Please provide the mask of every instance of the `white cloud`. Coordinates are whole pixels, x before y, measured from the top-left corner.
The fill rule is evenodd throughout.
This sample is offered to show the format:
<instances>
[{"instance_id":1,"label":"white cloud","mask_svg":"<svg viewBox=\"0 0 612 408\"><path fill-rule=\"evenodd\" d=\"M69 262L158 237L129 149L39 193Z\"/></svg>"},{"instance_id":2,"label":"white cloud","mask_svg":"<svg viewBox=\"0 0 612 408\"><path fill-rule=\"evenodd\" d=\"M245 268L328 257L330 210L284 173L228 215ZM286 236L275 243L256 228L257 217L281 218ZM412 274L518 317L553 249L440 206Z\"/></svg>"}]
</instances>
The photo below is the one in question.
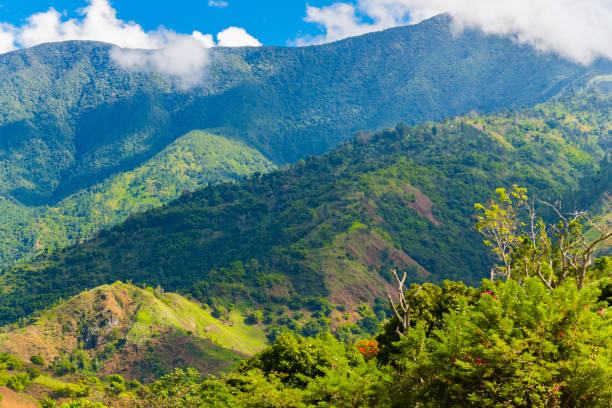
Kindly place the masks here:
<instances>
[{"instance_id":1,"label":"white cloud","mask_svg":"<svg viewBox=\"0 0 612 408\"><path fill-rule=\"evenodd\" d=\"M540 50L553 51L565 57L584 64L588 64L598 57L612 58L612 0L357 0L356 3L337 2L327 7L307 7L306 21L321 25L325 33L319 36L298 38L294 43L301 45L334 41L347 37L400 25L416 23L437 14L447 12L452 16L456 28L481 28L485 33L511 36L519 42L529 44Z\"/></svg>"},{"instance_id":2,"label":"white cloud","mask_svg":"<svg viewBox=\"0 0 612 408\"><path fill-rule=\"evenodd\" d=\"M252 46L256 47L262 45L258 40L247 33L243 28L234 27L230 27L217 34L217 41L219 46L226 47L231 47Z\"/></svg>"},{"instance_id":3,"label":"white cloud","mask_svg":"<svg viewBox=\"0 0 612 408\"><path fill-rule=\"evenodd\" d=\"M205 72L209 62L208 49L217 45L212 34L204 34L196 30L191 34L178 34L163 28L152 31L145 31L139 24L118 19L116 10L112 8L108 0L86 0L89 5L79 10L81 18L71 19L63 19L63 15L52 7L46 12L37 13L28 17L25 24L19 27L0 23L0 54L20 48L29 47L43 43L73 40L87 40L111 43L121 47L113 50L111 56L118 65L125 69L136 71L156 72L176 77L182 86L193 86L201 83L205 78ZM220 46L261 46L260 42L250 35L243 28L231 27L216 35ZM218 7L222 2L216 1Z\"/></svg>"},{"instance_id":4,"label":"white cloud","mask_svg":"<svg viewBox=\"0 0 612 408\"><path fill-rule=\"evenodd\" d=\"M210 63L208 49L213 43L211 35L205 36L198 32L191 36L168 33L164 48L153 50L140 50L120 48L114 48L111 52L111 56L118 65L127 70L142 72L152 72L164 74L177 78L181 87L188 88L202 84L206 75L206 68Z\"/></svg>"},{"instance_id":5,"label":"white cloud","mask_svg":"<svg viewBox=\"0 0 612 408\"><path fill-rule=\"evenodd\" d=\"M15 44L15 38L13 30L11 26L0 24L0 54L3 53L15 50L17 48Z\"/></svg>"},{"instance_id":6,"label":"white cloud","mask_svg":"<svg viewBox=\"0 0 612 408\"><path fill-rule=\"evenodd\" d=\"M226 1L220 0L209 0L207 4L211 7L224 8L228 6L230 4Z\"/></svg>"},{"instance_id":7,"label":"white cloud","mask_svg":"<svg viewBox=\"0 0 612 408\"><path fill-rule=\"evenodd\" d=\"M82 19L70 19L63 22L61 13L52 8L45 12L38 13L28 17L25 25L16 29L17 33L16 39L18 44L23 47L30 47L41 43L72 40L82 40L101 41L115 44L121 47L132 48L142 48L146 49L157 48L163 45L163 39L155 33L146 33L141 26L133 22L125 22L117 18L116 13L107 0L89 0L89 5L81 10Z\"/></svg>"}]
</instances>

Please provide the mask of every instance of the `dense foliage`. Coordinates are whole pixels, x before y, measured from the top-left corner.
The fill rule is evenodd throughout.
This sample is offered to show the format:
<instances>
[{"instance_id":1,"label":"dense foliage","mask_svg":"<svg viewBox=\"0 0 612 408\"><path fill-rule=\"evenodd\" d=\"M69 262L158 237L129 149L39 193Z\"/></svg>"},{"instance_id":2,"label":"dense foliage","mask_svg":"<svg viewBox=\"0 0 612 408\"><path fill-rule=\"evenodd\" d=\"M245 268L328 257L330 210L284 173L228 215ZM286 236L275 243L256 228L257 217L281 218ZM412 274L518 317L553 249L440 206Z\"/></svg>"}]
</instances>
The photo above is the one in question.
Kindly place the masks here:
<instances>
[{"instance_id":1,"label":"dense foliage","mask_svg":"<svg viewBox=\"0 0 612 408\"><path fill-rule=\"evenodd\" d=\"M386 334L379 336L381 351L378 358L368 359L357 346L348 346L325 334L313 340L285 333L270 347L252 359L245 361L236 371L218 378L210 378L202 382L197 372L179 370L139 392L139 406L148 407L307 407L405 407L410 406L439 407L442 400L449 407L608 407L612 398L611 371L612 322L607 309L611 304L601 298L602 290L596 286L579 291L570 281L551 292L538 279L528 278L522 286L513 281L486 282L480 289L461 288L462 284L447 282L442 288L428 284L419 296L419 313L415 314L414 325L401 339L393 336L397 321L389 321ZM431 296L443 290L445 297Z\"/></svg>"},{"instance_id":2,"label":"dense foliage","mask_svg":"<svg viewBox=\"0 0 612 408\"><path fill-rule=\"evenodd\" d=\"M612 124L600 112L609 111L610 98L594 94L583 94L524 112L469 117L413 127L401 126L372 134L360 134L356 139L321 157L301 161L288 170L255 175L242 183L215 185L185 196L168 206L131 217L128 221L100 234L93 241L39 257L35 262L18 266L0 277L4 294L0 299L1 321L10 321L50 304L54 300L100 284L122 280L188 292L208 304L237 301L251 304L277 302L299 308L312 297L327 297L335 303L371 301L384 293L385 281L391 281L390 267L408 271L412 280L453 278L475 283L487 274L491 261L470 223L474 201L491 195L496 185L526 184L539 198L555 200L577 190L583 178L597 177ZM360 289L352 286L356 280L364 283ZM584 122L597 120L597 128Z\"/></svg>"},{"instance_id":3,"label":"dense foliage","mask_svg":"<svg viewBox=\"0 0 612 408\"><path fill-rule=\"evenodd\" d=\"M102 228L108 228L124 220L131 214L160 206L177 198L185 191L191 191L211 183L234 181L254 172L267 172L275 167L256 151L239 142L199 131L194 131L181 137L155 156L135 169L112 176L100 183L73 194L50 206L26 207L12 200L0 199L0 265L9 266L19 260L41 252L63 247L87 238Z\"/></svg>"},{"instance_id":4,"label":"dense foliage","mask_svg":"<svg viewBox=\"0 0 612 408\"><path fill-rule=\"evenodd\" d=\"M611 305L612 259L602 258L587 264L590 273L581 278L568 274L572 279L563 280L565 264L557 259L561 254L550 251L526 267L523 275L513 269L524 260L521 241L530 238L510 222L518 216L513 206L527 198L525 189L515 187L509 191L498 189L499 201L492 201L478 219L477 228L489 239L497 233L510 241L507 260L499 245L491 244L499 259L496 270L508 273L503 280L485 281L479 289L470 288L459 282L445 281L440 287L432 284L414 285L406 293L398 276L398 305L390 298L395 317L388 321L383 332L375 340L358 342L350 347L325 334L311 340L284 333L268 348L240 365L237 370L218 379L210 378L202 382L194 371L178 371L139 391L140 406L291 407L437 407L441 405L455 407L607 407L612 399L612 322L608 309ZM536 232L541 236L548 236L553 246L563 248L564 244L584 252L581 235L550 229ZM543 273L534 274L549 264L556 279L551 281ZM579 230L584 219L576 219L570 231ZM612 225L602 225L602 230L612 233Z\"/></svg>"},{"instance_id":5,"label":"dense foliage","mask_svg":"<svg viewBox=\"0 0 612 408\"><path fill-rule=\"evenodd\" d=\"M503 279L485 280L478 289L452 280L440 284L414 284L407 291L395 271L394 276L399 286L389 298L392 314L379 334L341 341L341 333L303 337L289 329L284 329L270 346L238 364L235 369L217 376L204 376L195 369L177 369L148 385L126 380L120 375L112 374L100 380L90 375L95 372L85 352L76 349L70 357L58 358L48 367L55 372L55 380L36 367L41 359L34 355L24 372L24 363L10 354L0 354L0 383L20 392L42 375L45 384L56 384L52 398L74 398L65 408L110 406L151 408L200 407L439 407L441 401L449 407L608 407L612 396L612 322L609 311L612 304L612 259L604 257L592 260L583 254L594 254L583 243L582 227L590 222L586 216L572 219L567 230L561 225L567 221L562 212L557 212L560 221L548 224L539 217L536 229L522 229L520 206L528 201L526 189L515 186L509 190L497 188L497 198L477 207L485 213L477 218L476 228L484 234L498 260L491 277ZM588 271L580 278L579 269L568 273L561 257L567 256L565 247L578 251ZM612 224L597 224L605 237L612 232ZM91 292L108 304L109 295L100 290ZM551 250L538 253L539 244L547 239ZM49 408L57 406L53 399L46 398L40 405ZM370 315L365 307L359 309L364 321ZM80 378L78 383L64 383L67 378ZM508 244L500 244L496 237L501 235ZM610 246L609 242L601 239L599 245ZM131 288L116 283L115 288ZM84 319L97 327L101 324ZM132 291L146 293L132 287Z\"/></svg>"},{"instance_id":6,"label":"dense foliage","mask_svg":"<svg viewBox=\"0 0 612 408\"><path fill-rule=\"evenodd\" d=\"M195 129L218 130L223 134L245 141L276 163L294 161L309 154L323 153L347 138L352 131L390 126L400 121L415 123L461 114L473 109L486 111L534 104L545 100L597 72L599 67L584 67L515 43L510 40L469 30L461 35L454 33L446 15L418 24L316 47L278 48L215 49L211 51L212 65L203 86L185 91L171 78L120 70L110 58L111 45L86 42L48 44L0 56L0 133L3 139L0 154L0 192L27 204L52 204L72 193L98 183L112 174L132 169L152 157L182 135Z\"/></svg>"}]
</instances>

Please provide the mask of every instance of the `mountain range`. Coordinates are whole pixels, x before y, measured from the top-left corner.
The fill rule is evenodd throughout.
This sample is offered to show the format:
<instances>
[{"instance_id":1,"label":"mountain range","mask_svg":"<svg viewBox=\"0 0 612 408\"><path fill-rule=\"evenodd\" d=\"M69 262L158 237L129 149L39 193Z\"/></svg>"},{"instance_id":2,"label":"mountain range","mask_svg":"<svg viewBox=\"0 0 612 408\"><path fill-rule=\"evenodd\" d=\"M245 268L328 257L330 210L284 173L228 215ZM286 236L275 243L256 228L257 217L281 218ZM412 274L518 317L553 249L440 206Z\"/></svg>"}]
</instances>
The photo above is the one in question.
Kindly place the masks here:
<instances>
[{"instance_id":1,"label":"mountain range","mask_svg":"<svg viewBox=\"0 0 612 408\"><path fill-rule=\"evenodd\" d=\"M612 98L592 92L556 100L527 110L461 118L411 127L404 125L374 133L364 133L324 155L297 162L291 169L253 175L243 182L214 185L188 194L162 207L129 217L127 221L101 233L88 242L42 255L31 262L18 265L0 277L4 292L0 305L0 320L7 322L47 306L60 297L71 296L90 287L121 280L191 293L203 303L287 304L308 302L310 297L321 297L350 308L384 295L392 281L390 268L408 271L413 281L451 279L475 283L486 276L492 261L477 232L472 229L473 203L489 199L497 187L519 184L549 203L561 200L576 207L572 198L589 182L598 186L588 194L593 201L584 207L595 206L611 186L597 181L609 176L609 148L612 126Z\"/></svg>"},{"instance_id":2,"label":"mountain range","mask_svg":"<svg viewBox=\"0 0 612 408\"><path fill-rule=\"evenodd\" d=\"M565 211L588 209L599 223L612 221L612 211L601 199L612 192L612 61L599 60L586 67L508 39L474 30L454 31L449 16L441 15L420 23L312 47L213 48L204 82L189 88L173 77L121 69L112 58L114 45L92 42L53 43L0 55L0 267L0 350L25 360L37 355L65 379L79 370L98 375L120 374L143 381L155 380L176 367L195 366L206 374L228 370L288 330L309 337L330 330L345 343L376 334L390 315L385 298L395 287L393 271L406 272L410 283L454 280L477 286L488 275L495 259L474 227L474 203L490 201L498 187L523 186L540 202L557 203ZM59 391L66 386L45 374L37 385ZM547 205L537 205L545 218L551 214Z\"/></svg>"},{"instance_id":3,"label":"mountain range","mask_svg":"<svg viewBox=\"0 0 612 408\"><path fill-rule=\"evenodd\" d=\"M205 83L187 90L176 81L159 74L125 71L112 60L112 45L89 42L73 42L46 44L0 56L0 194L6 199L2 206L3 221L9 231L0 260L5 266L45 249L89 237L89 233L124 219L131 211L116 210L110 218L79 212L66 203L83 201L81 191L97 189L111 177L140 168L191 131L204 131L241 143L276 166L328 151L359 131L373 130L403 122L409 124L447 118L473 111L487 112L533 105L565 91L578 88L612 70L605 60L586 67L502 38L471 29L459 34L452 30L449 16L442 15L413 26L401 27L325 45L299 48L268 47L231 49L213 48ZM60 220L57 227L70 233L49 233L46 221L31 227L24 224L31 213L48 213L48 206L69 217L84 218L89 226L85 235ZM204 158L195 183L199 186L226 179L218 177ZM164 196L163 187L151 186L149 195ZM261 171L260 167L246 163L242 171ZM232 173L232 179L246 173Z\"/></svg>"}]
</instances>

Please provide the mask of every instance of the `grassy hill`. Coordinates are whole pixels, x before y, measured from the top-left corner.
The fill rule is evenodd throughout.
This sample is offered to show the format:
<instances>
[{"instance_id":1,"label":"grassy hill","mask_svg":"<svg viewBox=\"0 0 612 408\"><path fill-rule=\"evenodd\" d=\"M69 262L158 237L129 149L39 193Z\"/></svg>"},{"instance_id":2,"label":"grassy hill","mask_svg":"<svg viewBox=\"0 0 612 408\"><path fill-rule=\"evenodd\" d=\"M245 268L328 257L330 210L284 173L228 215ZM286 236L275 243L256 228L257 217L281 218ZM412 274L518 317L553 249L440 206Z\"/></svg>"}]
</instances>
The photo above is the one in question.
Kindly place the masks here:
<instances>
[{"instance_id":1,"label":"grassy hill","mask_svg":"<svg viewBox=\"0 0 612 408\"><path fill-rule=\"evenodd\" d=\"M487 275L491 260L473 226L474 203L488 200L496 187L521 184L541 199L552 200L571 196L585 180L597 177L603 157L609 152L611 98L588 92L526 110L482 116L472 115L447 121L410 127L404 125L374 133L363 133L328 154L300 161L288 170L255 175L242 182L206 187L163 207L132 216L127 221L99 234L91 241L42 256L28 264L19 265L0 276L0 321L9 322L45 307L57 298L76 294L87 287L122 280L187 292L209 305L246 304L277 310L281 307L321 309L321 297L348 310L386 294L392 266L408 272L411 280L459 279L472 283Z\"/></svg>"},{"instance_id":2,"label":"grassy hill","mask_svg":"<svg viewBox=\"0 0 612 408\"><path fill-rule=\"evenodd\" d=\"M135 169L112 176L95 185L71 195L51 206L28 207L10 199L0 198L0 265L4 266L42 251L62 247L87 238L100 229L109 227L124 220L131 214L160 206L177 198L185 191L192 191L209 183L238 180L254 172L267 172L275 167L258 152L243 143L200 131L192 131L178 139L152 158Z\"/></svg>"},{"instance_id":3,"label":"grassy hill","mask_svg":"<svg viewBox=\"0 0 612 408\"><path fill-rule=\"evenodd\" d=\"M246 143L277 164L292 162L311 154L320 154L348 139L354 131L392 126L401 121L411 124L463 114L472 110L488 111L536 104L574 86L585 83L595 74L609 74L608 67L597 65L586 68L497 36L488 36L477 30L458 35L453 34L448 16L439 16L414 26L402 27L319 46L299 48L267 47L211 50L212 65L206 86L186 91L167 78L156 75L123 71L114 64L109 55L111 45L88 42L72 42L42 45L0 56L0 194L30 205L51 205L84 188L89 188L114 174L134 169L153 157L182 135L196 129L209 130Z\"/></svg>"},{"instance_id":4,"label":"grassy hill","mask_svg":"<svg viewBox=\"0 0 612 408\"><path fill-rule=\"evenodd\" d=\"M240 312L235 310L223 321L213 318L210 309L205 309L179 295L149 288L141 289L128 284L118 282L111 285L105 285L79 294L44 312L30 325L0 334L0 351L13 355L24 361L30 361L30 356L39 356L60 375L70 374L72 369L105 375L118 373L129 378L145 381L160 377L175 368L196 367L206 373L217 373L231 366L241 359L263 348L267 341L261 328L256 325L246 325Z\"/></svg>"}]
</instances>

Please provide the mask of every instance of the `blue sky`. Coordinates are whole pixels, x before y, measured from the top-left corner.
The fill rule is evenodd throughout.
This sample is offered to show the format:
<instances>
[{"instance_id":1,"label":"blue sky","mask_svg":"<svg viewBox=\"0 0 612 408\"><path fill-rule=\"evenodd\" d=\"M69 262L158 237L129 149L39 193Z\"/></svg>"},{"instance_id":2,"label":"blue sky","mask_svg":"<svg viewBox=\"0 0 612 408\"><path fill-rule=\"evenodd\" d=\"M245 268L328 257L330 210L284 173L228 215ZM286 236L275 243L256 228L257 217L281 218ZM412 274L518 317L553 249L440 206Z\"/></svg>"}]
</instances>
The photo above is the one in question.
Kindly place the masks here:
<instances>
[{"instance_id":1,"label":"blue sky","mask_svg":"<svg viewBox=\"0 0 612 408\"><path fill-rule=\"evenodd\" d=\"M511 37L518 42L528 44L542 51L551 51L571 60L587 64L601 57L612 59L612 0L317 0L48 0L0 0L0 54L48 42L75 40L101 41L114 44L126 49L141 49L174 51L186 54L185 47L243 46L282 45L300 46L325 43L405 24L413 24L443 12L452 17L455 30L459 35L463 28L481 29L484 33Z\"/></svg>"},{"instance_id":2,"label":"blue sky","mask_svg":"<svg viewBox=\"0 0 612 408\"><path fill-rule=\"evenodd\" d=\"M157 29L160 25L181 33L190 33L195 30L205 33L217 33L230 26L242 27L250 34L266 45L284 45L298 37L321 34L318 24L304 22L307 2L300 0L227 0L227 7L214 7L208 5L208 0L146 0L112 0L111 4L117 11L117 17L122 20L136 22L147 31ZM66 18L78 17L76 10L86 5L85 0L0 0L0 21L17 26L22 25L30 15L48 10L51 6L61 12L66 12ZM309 5L318 7L332 4L333 0L308 0Z\"/></svg>"}]
</instances>

